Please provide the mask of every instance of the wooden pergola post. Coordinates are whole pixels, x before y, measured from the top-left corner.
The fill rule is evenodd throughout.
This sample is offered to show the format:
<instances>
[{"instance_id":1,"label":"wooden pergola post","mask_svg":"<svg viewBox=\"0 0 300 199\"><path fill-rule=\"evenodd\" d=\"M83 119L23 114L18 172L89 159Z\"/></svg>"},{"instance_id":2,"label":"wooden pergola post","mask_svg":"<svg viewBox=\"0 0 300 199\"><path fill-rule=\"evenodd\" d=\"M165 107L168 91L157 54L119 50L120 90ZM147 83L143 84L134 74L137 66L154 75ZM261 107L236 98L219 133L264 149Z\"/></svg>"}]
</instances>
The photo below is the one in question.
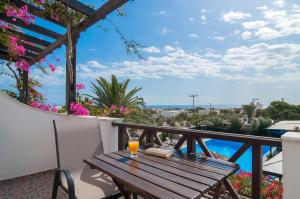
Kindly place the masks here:
<instances>
[{"instance_id":1,"label":"wooden pergola post","mask_svg":"<svg viewBox=\"0 0 300 199\"><path fill-rule=\"evenodd\" d=\"M22 76L23 85L22 86L24 97L22 100L23 100L23 103L28 104L29 100L29 72L27 71L23 71Z\"/></svg>"},{"instance_id":2,"label":"wooden pergola post","mask_svg":"<svg viewBox=\"0 0 300 199\"><path fill-rule=\"evenodd\" d=\"M66 51L66 108L68 112L68 114L71 114L70 108L70 104L73 102L76 102L76 48L79 35L75 35L69 34L72 35L71 41L71 62L68 61L69 52L68 51L68 46L70 46L68 43L71 40L67 40Z\"/></svg>"}]
</instances>

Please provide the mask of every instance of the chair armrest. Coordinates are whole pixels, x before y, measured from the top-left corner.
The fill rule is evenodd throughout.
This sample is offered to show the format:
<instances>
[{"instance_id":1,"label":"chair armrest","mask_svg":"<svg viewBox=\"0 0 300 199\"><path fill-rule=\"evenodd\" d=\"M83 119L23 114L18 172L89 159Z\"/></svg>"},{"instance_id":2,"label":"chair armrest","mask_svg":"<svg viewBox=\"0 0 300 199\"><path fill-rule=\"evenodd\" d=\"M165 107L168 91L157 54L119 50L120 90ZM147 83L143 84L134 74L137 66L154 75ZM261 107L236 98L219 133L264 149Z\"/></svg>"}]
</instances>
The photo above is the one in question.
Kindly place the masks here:
<instances>
[{"instance_id":1,"label":"chair armrest","mask_svg":"<svg viewBox=\"0 0 300 199\"><path fill-rule=\"evenodd\" d=\"M55 192L57 193L57 191L58 186L61 186L61 174L62 174L66 177L67 183L67 189L69 197L69 199L75 199L75 190L74 181L70 171L66 169L62 169L58 168L56 169L55 170L55 174L54 181L53 192L55 188L56 190ZM56 199L56 195L55 193L55 197ZM53 196L52 199L54 199Z\"/></svg>"}]
</instances>

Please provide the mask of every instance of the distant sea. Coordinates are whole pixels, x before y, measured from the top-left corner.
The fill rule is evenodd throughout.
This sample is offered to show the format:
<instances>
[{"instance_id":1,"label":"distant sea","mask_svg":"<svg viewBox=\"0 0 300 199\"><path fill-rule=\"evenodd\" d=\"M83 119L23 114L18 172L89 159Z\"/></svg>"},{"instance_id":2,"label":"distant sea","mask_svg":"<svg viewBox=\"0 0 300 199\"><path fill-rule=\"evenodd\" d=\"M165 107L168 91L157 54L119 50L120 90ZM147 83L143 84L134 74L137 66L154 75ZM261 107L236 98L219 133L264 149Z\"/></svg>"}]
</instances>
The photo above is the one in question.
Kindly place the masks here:
<instances>
[{"instance_id":1,"label":"distant sea","mask_svg":"<svg viewBox=\"0 0 300 199\"><path fill-rule=\"evenodd\" d=\"M191 109L192 107L192 105L147 105L146 108L157 109L177 109L181 110L186 109ZM224 109L235 108L239 108L242 106L240 105L234 105L218 104L212 104L212 108L217 109ZM210 105L195 105L195 107L201 107L207 109L211 108L208 106Z\"/></svg>"}]
</instances>

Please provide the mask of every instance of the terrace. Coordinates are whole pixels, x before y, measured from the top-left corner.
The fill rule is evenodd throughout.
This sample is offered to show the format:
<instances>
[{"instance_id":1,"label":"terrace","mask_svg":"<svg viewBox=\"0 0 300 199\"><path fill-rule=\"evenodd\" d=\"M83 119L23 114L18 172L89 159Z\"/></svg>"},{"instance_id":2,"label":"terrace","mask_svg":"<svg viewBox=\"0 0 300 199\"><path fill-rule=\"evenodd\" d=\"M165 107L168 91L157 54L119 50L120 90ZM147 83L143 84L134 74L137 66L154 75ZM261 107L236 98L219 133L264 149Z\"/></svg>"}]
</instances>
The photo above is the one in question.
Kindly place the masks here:
<instances>
[{"instance_id":1,"label":"terrace","mask_svg":"<svg viewBox=\"0 0 300 199\"><path fill-rule=\"evenodd\" d=\"M51 198L54 177L54 170L59 162L57 158L57 145L52 122L53 120L67 122L75 118L81 121L89 121L92 117L79 117L49 113L34 109L11 98L4 93L0 93L0 103L2 114L0 120L0 195L0 199L23 198ZM112 118L94 117L100 123L104 153L109 153L124 150L128 141L131 137L130 132L136 132L139 136L139 142L161 147L166 145L177 151L186 150L186 153L178 154L181 158L188 160L192 158L201 161L201 157L207 158L213 162L218 161L206 143L207 139L231 141L242 143L239 148L226 160L231 164L236 162L247 150L251 149L252 198L257 199L262 198L263 182L263 146L271 146L283 150L283 175L284 199L294 199L298 198L297 182L300 178L299 171L300 161L295 158L300 148L300 134L289 132L281 138L274 138L217 132L146 125L127 123L118 118ZM77 1L61 1L66 8L82 15L82 19L76 24L71 26L43 15L40 8L22 1L12 1L18 8L27 5L30 13L34 15L66 28L66 33L62 35L46 28L33 24L27 24L20 19L14 20L1 13L0 19L17 27L27 29L36 33L55 39L52 43L14 29L8 29L6 33L15 36L22 38L24 45L30 42L35 45L27 45L29 50L18 58L26 60L30 65L34 65L57 48L65 44L67 48L66 57L66 106L70 114L70 104L76 101L76 43L81 33L98 21L102 19L128 1L125 0L111 0L105 3L99 8L95 10ZM222 184L222 194L216 198L242 198L227 178ZM29 70L19 70L21 78L23 94L22 99L23 103L28 103L29 95ZM178 138L173 146L163 142L160 137L160 133L176 134ZM1 45L0 58L10 61L19 61L10 55L9 48ZM58 193L58 198L68 198L67 193L60 189ZM77 122L73 122L71 129L76 133L80 127ZM204 194L204 198L212 198L217 189ZM80 136L85 137L87 132L79 132ZM18 121L18 125L14 125L10 121ZM197 145L203 153L197 153ZM93 129L97 126L85 126ZM71 154L76 157L78 153Z\"/></svg>"}]
</instances>

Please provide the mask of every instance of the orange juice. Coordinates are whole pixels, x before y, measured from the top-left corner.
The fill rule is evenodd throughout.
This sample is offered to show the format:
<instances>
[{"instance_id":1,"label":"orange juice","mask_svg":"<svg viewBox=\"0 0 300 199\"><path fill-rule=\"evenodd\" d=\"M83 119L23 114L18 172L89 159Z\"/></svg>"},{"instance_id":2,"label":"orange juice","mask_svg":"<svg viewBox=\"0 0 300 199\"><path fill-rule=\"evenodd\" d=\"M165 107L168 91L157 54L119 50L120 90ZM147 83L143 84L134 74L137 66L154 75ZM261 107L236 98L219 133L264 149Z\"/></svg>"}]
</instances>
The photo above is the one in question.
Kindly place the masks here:
<instances>
[{"instance_id":1,"label":"orange juice","mask_svg":"<svg viewBox=\"0 0 300 199\"><path fill-rule=\"evenodd\" d=\"M139 146L139 141L134 139L130 139L128 142L129 152L130 150L131 155L135 156L137 153Z\"/></svg>"}]
</instances>

